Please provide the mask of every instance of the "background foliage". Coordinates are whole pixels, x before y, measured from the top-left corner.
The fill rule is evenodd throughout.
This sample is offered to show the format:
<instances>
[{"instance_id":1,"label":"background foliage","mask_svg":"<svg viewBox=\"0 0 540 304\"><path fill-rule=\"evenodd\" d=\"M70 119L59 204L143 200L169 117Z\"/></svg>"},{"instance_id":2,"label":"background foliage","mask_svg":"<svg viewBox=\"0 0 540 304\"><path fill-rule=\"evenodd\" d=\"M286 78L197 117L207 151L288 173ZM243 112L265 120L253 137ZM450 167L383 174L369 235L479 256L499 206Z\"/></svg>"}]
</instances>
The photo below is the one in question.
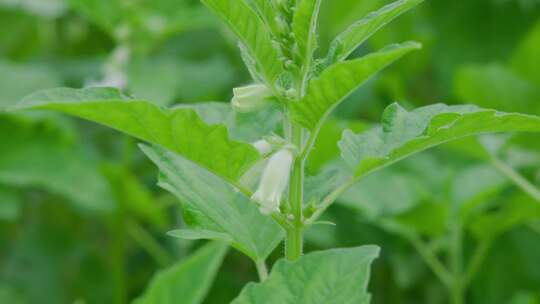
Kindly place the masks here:
<instances>
[{"instance_id":1,"label":"background foliage","mask_svg":"<svg viewBox=\"0 0 540 304\"><path fill-rule=\"evenodd\" d=\"M193 303L229 303L247 282L256 280L256 269L242 254L214 243L208 244L171 238L165 232L183 226L182 211L175 198L155 186L157 171L138 149L136 140L93 124L48 113L15 114L0 111L0 303L119 303L168 303L166 293L199 290L184 297ZM308 231L307 250L375 244L382 246L381 256L374 264L370 289L374 303L448 303L440 274L435 273L423 245L447 259L452 226L465 227L464 259L474 263L478 247L486 250L469 286L468 303L540 304L540 199L523 191L507 173L508 166L515 168L533 185L540 186L540 137L528 134L516 136L494 136L465 140L425 153L362 180L341 198L325 217L338 226L316 226ZM80 87L125 70L127 91L139 98L155 101L161 105L230 100L232 87L246 84L250 78L238 54L235 39L198 1L182 0L137 1L75 0L0 0L0 109L12 106L27 94L40 89L61 86ZM383 109L396 100L408 108L442 102L451 104L472 103L483 107L540 115L540 2L536 0L430 0L377 33L358 53L376 50L395 41L415 40L423 43L423 50L412 53L367 83L338 108L338 116L324 127L321 140L308 164L311 174L321 173L324 163L338 156L336 143L345 127L360 131L378 121ZM326 53L332 38L347 25L388 1L323 1L319 53ZM177 276L206 272L215 282L200 280L196 286L154 287L159 280L174 283ZM250 138L272 129L272 115L267 113L261 130L237 130Z\"/></svg>"}]
</instances>

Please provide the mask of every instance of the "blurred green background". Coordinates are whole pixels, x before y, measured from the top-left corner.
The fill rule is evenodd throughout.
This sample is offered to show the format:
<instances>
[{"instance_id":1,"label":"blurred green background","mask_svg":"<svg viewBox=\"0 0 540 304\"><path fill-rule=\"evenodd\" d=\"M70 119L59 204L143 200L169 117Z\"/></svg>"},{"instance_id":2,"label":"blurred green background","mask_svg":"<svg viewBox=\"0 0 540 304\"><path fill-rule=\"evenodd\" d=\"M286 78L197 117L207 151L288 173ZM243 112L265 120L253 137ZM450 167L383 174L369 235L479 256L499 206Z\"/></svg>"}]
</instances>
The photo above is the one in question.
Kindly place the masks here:
<instances>
[{"instance_id":1,"label":"blurred green background","mask_svg":"<svg viewBox=\"0 0 540 304\"><path fill-rule=\"evenodd\" d=\"M173 240L165 232L183 225L181 209L176 199L156 187L157 171L138 150L137 141L98 125L47 113L14 114L0 111L0 303L127 303L141 294L154 273L188 256L201 243ZM376 262L370 287L375 303L448 303L446 291L418 252L418 240L437 249L444 258L448 241L448 228L457 217L465 233L464 256L472 259L479 245L488 248L468 291L468 304L539 304L540 298L540 213L537 202L502 174L493 159L486 159L472 139L426 153L364 180L345 195L326 217L338 226L318 226L309 231L306 244L308 250L376 243L383 248L382 257ZM196 0L0 0L0 109L10 107L32 91L59 86L119 85L132 95L154 101L162 106L207 101L230 101L231 89L251 81L240 57L234 36ZM429 0L388 26L357 51L357 56L396 41L417 40L425 46L368 82L338 109L339 118L326 127L316 155L309 167L313 174L322 170L323 163L337 155L336 143L343 127L352 123L361 128L378 121L384 107L397 100L408 108L440 102L452 104L471 103L488 108L540 115L540 0ZM540 137L531 135L483 137L501 162L518 170L530 183L540 186ZM349 24L390 1L377 0L327 0L323 3L319 52L324 52L332 38ZM256 271L248 259L231 249L204 304L229 303L246 283L256 279Z\"/></svg>"}]
</instances>

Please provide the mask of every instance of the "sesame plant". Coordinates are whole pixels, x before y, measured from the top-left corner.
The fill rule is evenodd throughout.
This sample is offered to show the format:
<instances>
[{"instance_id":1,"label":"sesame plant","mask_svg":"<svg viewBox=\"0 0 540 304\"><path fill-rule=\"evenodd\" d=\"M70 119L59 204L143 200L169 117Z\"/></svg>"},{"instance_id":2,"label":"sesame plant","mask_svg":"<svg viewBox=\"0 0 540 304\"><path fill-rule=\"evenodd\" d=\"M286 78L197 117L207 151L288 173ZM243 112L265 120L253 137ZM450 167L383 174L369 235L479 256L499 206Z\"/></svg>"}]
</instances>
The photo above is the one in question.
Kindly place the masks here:
<instances>
[{"instance_id":1,"label":"sesame plant","mask_svg":"<svg viewBox=\"0 0 540 304\"><path fill-rule=\"evenodd\" d=\"M471 105L452 106L439 104L408 110L398 103L391 104L383 113L380 125L360 133L347 129L337 143L341 153L341 164L316 176L309 176L306 169L319 142L319 136L332 113L342 101L378 72L408 53L421 48L415 41L395 44L365 55L357 49L387 23L420 4L423 0L401 0L385 6L351 25L334 39L325 53L319 52L317 30L321 0L201 0L205 5L222 20L237 37L241 55L252 77L253 83L233 89L232 103L197 103L165 108L115 88L60 88L36 92L20 102L14 110L53 110L103 124L146 142L139 147L159 169L159 185L176 196L182 204L185 227L169 232L171 236L188 240L206 239L215 241L201 249L180 267L184 273L194 274L180 280L168 272L156 277L138 303L167 303L173 290L185 290L182 303L199 303L224 254L226 244L245 254L255 263L261 282L248 284L232 303L369 303L368 283L371 263L379 254L379 248L373 245L304 253L304 233L313 226L329 224L319 219L344 192L364 177L421 151L452 141L479 134L503 132L540 132L540 116L500 112ZM267 259L283 241L283 257L268 270ZM207 282L194 289L185 287L191 280Z\"/></svg>"}]
</instances>

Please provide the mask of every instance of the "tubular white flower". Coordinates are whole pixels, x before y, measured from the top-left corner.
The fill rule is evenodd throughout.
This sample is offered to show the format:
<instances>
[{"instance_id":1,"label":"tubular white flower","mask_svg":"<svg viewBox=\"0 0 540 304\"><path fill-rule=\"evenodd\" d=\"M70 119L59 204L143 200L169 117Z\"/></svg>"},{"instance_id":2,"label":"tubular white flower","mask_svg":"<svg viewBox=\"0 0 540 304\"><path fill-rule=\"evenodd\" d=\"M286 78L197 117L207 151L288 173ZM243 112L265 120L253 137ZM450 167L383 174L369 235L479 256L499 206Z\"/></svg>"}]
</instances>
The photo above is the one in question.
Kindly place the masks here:
<instances>
[{"instance_id":1,"label":"tubular white flower","mask_svg":"<svg viewBox=\"0 0 540 304\"><path fill-rule=\"evenodd\" d=\"M289 181L291 168L293 161L293 151L289 148L285 147L271 156L263 172L257 191L253 194L252 199L259 203L261 213L268 215L279 210L282 195L287 188Z\"/></svg>"},{"instance_id":2,"label":"tubular white flower","mask_svg":"<svg viewBox=\"0 0 540 304\"><path fill-rule=\"evenodd\" d=\"M250 85L233 89L234 96L231 102L234 110L240 113L245 113L252 112L258 110L264 106L269 103L269 98L273 95L271 90L264 85L260 84L253 84L255 85Z\"/></svg>"}]
</instances>

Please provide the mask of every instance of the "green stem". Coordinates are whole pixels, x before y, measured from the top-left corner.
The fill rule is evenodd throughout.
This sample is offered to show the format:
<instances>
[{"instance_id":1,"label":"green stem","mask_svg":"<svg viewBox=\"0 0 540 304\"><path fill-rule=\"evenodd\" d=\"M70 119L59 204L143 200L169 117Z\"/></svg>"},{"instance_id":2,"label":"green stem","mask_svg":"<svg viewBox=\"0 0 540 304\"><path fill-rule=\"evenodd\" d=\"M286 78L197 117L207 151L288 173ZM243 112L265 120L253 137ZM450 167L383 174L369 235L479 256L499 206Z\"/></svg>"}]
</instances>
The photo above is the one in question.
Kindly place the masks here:
<instances>
[{"instance_id":1,"label":"green stem","mask_svg":"<svg viewBox=\"0 0 540 304\"><path fill-rule=\"evenodd\" d=\"M289 188L289 202L291 210L292 222L292 228L287 230L286 240L285 244L286 248L285 252L287 260L291 261L295 261L302 255L303 247L303 220L302 216L304 171L304 161L301 156L297 156L294 161L291 176ZM302 147L302 128L293 125L292 138L293 143L298 147Z\"/></svg>"},{"instance_id":2,"label":"green stem","mask_svg":"<svg viewBox=\"0 0 540 304\"><path fill-rule=\"evenodd\" d=\"M463 246L462 229L461 224L458 217L460 215L455 211L454 217L455 219L451 226L451 239L450 258L450 262L452 270L452 277L451 296L453 304L461 304L465 303L465 284L463 272Z\"/></svg>"},{"instance_id":3,"label":"green stem","mask_svg":"<svg viewBox=\"0 0 540 304\"><path fill-rule=\"evenodd\" d=\"M465 275L465 283L467 287L472 281L480 269L491 246L491 241L484 241L479 244L474 253L467 267L467 271Z\"/></svg>"},{"instance_id":4,"label":"green stem","mask_svg":"<svg viewBox=\"0 0 540 304\"><path fill-rule=\"evenodd\" d=\"M127 226L126 227L127 231L134 240L156 261L156 263L162 267L164 267L171 264L173 260L169 254L154 238L151 234L138 223L132 220L127 222Z\"/></svg>"},{"instance_id":5,"label":"green stem","mask_svg":"<svg viewBox=\"0 0 540 304\"><path fill-rule=\"evenodd\" d=\"M513 168L505 163L494 156L492 156L491 161L495 168L505 175L517 185L521 189L535 200L540 203L540 190L533 184Z\"/></svg>"},{"instance_id":6,"label":"green stem","mask_svg":"<svg viewBox=\"0 0 540 304\"><path fill-rule=\"evenodd\" d=\"M267 279L268 275L268 270L266 264L264 260L260 260L255 262L256 267L259 278L261 282L265 281Z\"/></svg>"},{"instance_id":7,"label":"green stem","mask_svg":"<svg viewBox=\"0 0 540 304\"><path fill-rule=\"evenodd\" d=\"M125 260L125 254L126 250L124 225L122 214L116 213L107 219L109 232L111 235L110 244L111 248L110 261L111 273L113 284L113 299L112 303L117 304L123 304L127 303L127 270Z\"/></svg>"},{"instance_id":8,"label":"green stem","mask_svg":"<svg viewBox=\"0 0 540 304\"><path fill-rule=\"evenodd\" d=\"M452 281L452 276L446 267L437 257L433 252L422 240L415 236L406 236L418 252L423 259L433 272L446 287L450 289Z\"/></svg>"}]
</instances>

